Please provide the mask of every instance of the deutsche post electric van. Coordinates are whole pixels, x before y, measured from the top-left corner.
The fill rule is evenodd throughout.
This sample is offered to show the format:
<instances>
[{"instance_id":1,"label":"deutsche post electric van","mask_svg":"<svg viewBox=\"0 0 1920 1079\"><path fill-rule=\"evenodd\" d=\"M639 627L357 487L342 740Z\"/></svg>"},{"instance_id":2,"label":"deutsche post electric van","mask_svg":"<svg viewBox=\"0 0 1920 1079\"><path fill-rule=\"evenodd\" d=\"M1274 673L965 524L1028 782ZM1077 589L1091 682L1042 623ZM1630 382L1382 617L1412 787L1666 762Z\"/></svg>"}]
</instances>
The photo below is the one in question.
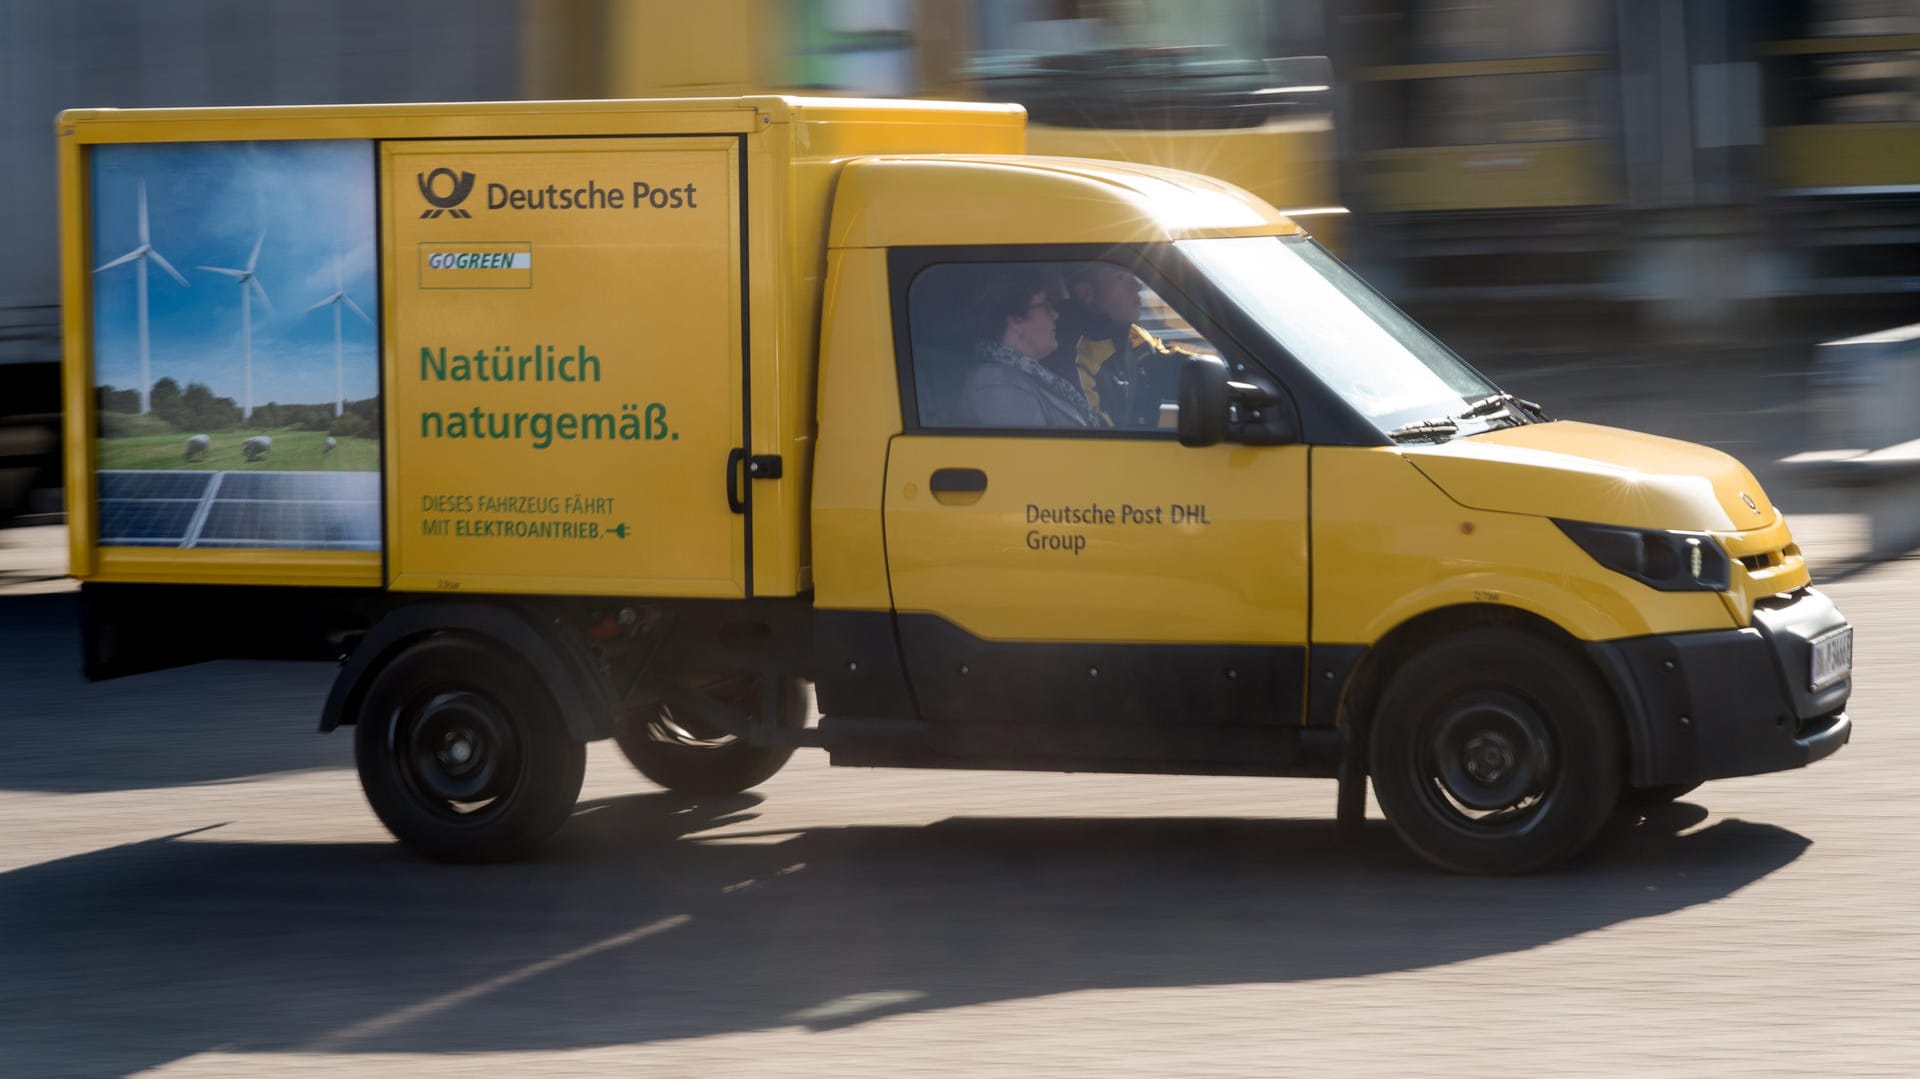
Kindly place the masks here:
<instances>
[{"instance_id":1,"label":"deutsche post electric van","mask_svg":"<svg viewBox=\"0 0 1920 1079\"><path fill-rule=\"evenodd\" d=\"M1847 742L1852 629L1810 579L1782 516L1740 463L1685 443L1561 420L1489 382L1259 199L1206 177L1115 163L1025 156L1018 107L763 97L703 100L67 112L60 119L71 562L84 587L87 673L99 679L224 656L338 659L320 727L352 726L365 794L396 837L435 859L524 856L566 821L581 786L585 742L610 737L657 784L706 795L762 783L799 747L824 748L835 765L1337 777L1341 820L1361 818L1367 778L1398 834L1433 863L1470 873L1534 871L1581 851L1620 803L1668 800L1706 780L1804 766Z\"/></svg>"}]
</instances>

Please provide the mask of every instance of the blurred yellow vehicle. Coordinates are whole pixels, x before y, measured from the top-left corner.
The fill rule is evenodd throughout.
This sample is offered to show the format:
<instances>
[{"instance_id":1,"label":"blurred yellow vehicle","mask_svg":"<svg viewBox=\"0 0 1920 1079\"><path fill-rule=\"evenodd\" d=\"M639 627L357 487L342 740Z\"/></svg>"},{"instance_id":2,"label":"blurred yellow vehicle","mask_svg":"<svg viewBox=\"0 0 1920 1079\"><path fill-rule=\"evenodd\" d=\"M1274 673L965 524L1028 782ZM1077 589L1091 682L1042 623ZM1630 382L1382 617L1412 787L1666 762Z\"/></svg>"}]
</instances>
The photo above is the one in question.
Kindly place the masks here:
<instances>
[{"instance_id":1,"label":"blurred yellow vehicle","mask_svg":"<svg viewBox=\"0 0 1920 1079\"><path fill-rule=\"evenodd\" d=\"M1305 222L1336 251L1343 226L1333 119L1333 78L1322 15L1313 5L1274 5L1255 0L1155 0L1123 6L1029 5L1001 0L722 0L684 9L652 4L560 5L529 2L524 20L528 97L645 97L795 92L1021 103L1029 113L1028 152L1180 168L1232 182Z\"/></svg>"}]
</instances>

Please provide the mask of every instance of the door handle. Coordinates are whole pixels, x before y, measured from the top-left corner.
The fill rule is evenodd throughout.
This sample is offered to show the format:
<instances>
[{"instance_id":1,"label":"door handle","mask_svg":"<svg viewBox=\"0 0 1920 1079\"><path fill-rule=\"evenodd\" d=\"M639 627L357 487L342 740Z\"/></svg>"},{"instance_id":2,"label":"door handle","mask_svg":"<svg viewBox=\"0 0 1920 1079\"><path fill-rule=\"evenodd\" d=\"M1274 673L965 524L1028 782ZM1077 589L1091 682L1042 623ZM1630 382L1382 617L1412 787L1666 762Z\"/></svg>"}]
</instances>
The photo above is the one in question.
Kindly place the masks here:
<instances>
[{"instance_id":1,"label":"door handle","mask_svg":"<svg viewBox=\"0 0 1920 1079\"><path fill-rule=\"evenodd\" d=\"M971 468L940 468L931 473L928 488L936 502L944 505L957 506L973 505L981 499L987 487L987 477L983 470Z\"/></svg>"},{"instance_id":2,"label":"door handle","mask_svg":"<svg viewBox=\"0 0 1920 1079\"><path fill-rule=\"evenodd\" d=\"M741 447L735 447L729 450L726 463L726 494L730 511L738 516L747 513L748 505L742 494L740 484L740 473L742 464L748 459L748 450Z\"/></svg>"},{"instance_id":3,"label":"door handle","mask_svg":"<svg viewBox=\"0 0 1920 1079\"><path fill-rule=\"evenodd\" d=\"M933 471L929 481L929 490L937 496L944 494L981 494L987 489L987 477L983 470L971 468L943 468Z\"/></svg>"}]
</instances>

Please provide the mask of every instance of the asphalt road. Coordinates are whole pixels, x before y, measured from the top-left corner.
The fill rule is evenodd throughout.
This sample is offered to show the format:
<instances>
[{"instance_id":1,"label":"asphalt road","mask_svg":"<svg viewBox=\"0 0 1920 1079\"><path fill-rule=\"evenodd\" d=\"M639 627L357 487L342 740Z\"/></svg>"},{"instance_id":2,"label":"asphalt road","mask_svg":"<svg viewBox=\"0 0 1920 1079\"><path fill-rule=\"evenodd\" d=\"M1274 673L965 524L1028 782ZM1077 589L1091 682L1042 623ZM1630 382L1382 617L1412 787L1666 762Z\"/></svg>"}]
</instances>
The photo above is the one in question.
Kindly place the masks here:
<instances>
[{"instance_id":1,"label":"asphalt road","mask_svg":"<svg viewBox=\"0 0 1920 1079\"><path fill-rule=\"evenodd\" d=\"M607 745L595 746L580 810L541 861L505 867L449 867L419 862L389 840L360 798L348 737L313 733L329 667L230 662L95 685L80 681L71 593L0 597L0 1075L1170 1076L1175 1075L1909 1075L1920 1073L1920 732L1908 716L1920 626L1920 560L1857 570L1828 586L1858 626L1855 743L1812 770L1712 784L1652 819L1619 821L1589 858L1554 874L1508 881L1432 873L1402 849L1378 815L1356 843L1335 836L1331 783L1310 781L832 770L808 752L753 795L696 803L653 792Z\"/></svg>"}]
</instances>

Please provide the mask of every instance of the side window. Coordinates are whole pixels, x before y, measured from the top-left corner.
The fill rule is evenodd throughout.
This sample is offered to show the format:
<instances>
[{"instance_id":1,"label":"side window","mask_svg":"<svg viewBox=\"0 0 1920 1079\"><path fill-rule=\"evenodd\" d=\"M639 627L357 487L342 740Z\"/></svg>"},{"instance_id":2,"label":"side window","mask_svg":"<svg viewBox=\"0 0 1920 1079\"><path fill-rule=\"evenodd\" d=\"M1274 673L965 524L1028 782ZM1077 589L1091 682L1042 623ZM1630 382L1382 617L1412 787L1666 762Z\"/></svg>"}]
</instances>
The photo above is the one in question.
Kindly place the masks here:
<instances>
[{"instance_id":1,"label":"side window","mask_svg":"<svg viewBox=\"0 0 1920 1079\"><path fill-rule=\"evenodd\" d=\"M1117 263L1091 260L1070 262L977 262L936 264L916 274L907 294L913 375L920 427L930 429L1173 432L1177 427L1179 367L1186 354L1216 352L1194 328L1135 274Z\"/></svg>"}]
</instances>

